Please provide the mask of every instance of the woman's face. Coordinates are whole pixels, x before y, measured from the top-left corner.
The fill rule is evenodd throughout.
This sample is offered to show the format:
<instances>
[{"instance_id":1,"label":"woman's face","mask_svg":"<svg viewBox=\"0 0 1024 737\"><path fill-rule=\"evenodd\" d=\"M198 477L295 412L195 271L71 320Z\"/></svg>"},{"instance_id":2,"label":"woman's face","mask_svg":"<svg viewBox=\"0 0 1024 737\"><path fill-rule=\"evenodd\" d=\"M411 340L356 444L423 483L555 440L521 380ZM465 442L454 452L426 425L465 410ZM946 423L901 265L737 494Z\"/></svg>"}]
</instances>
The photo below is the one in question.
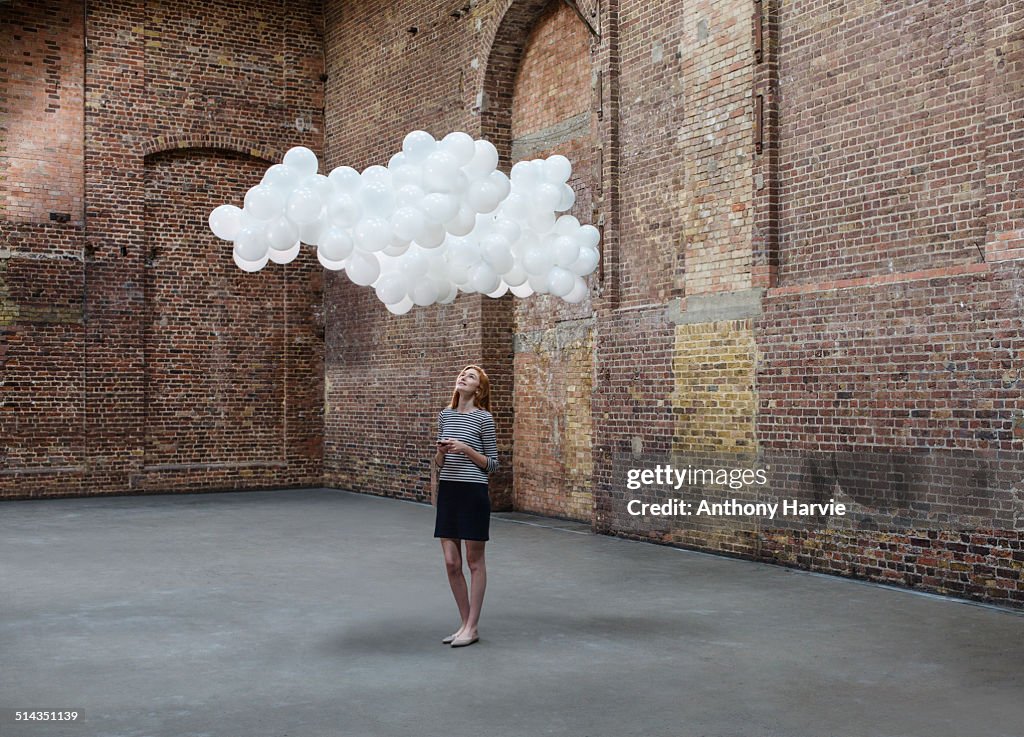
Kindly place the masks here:
<instances>
[{"instance_id":1,"label":"woman's face","mask_svg":"<svg viewBox=\"0 0 1024 737\"><path fill-rule=\"evenodd\" d=\"M470 396L474 396L480 384L478 372L474 369L466 369L458 376L456 384L456 390L461 394Z\"/></svg>"}]
</instances>

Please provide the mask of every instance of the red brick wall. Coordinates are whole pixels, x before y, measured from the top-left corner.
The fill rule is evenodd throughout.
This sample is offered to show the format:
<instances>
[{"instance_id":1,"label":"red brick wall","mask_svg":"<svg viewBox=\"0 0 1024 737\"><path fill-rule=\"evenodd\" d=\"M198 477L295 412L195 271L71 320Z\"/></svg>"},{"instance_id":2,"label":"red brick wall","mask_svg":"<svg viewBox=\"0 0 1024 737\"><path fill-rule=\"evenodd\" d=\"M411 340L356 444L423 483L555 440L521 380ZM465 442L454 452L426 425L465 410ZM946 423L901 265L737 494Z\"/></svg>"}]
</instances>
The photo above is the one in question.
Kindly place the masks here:
<instances>
[{"instance_id":1,"label":"red brick wall","mask_svg":"<svg viewBox=\"0 0 1024 737\"><path fill-rule=\"evenodd\" d=\"M527 38L515 81L511 116L513 139L541 130L591 109L591 72L590 49L591 35L572 9L563 3L551 3L541 12Z\"/></svg>"},{"instance_id":2,"label":"red brick wall","mask_svg":"<svg viewBox=\"0 0 1024 737\"><path fill-rule=\"evenodd\" d=\"M40 3L17 2L5 6L0 16L0 218L9 222L49 223L51 213L81 225L83 209L83 72L85 60L83 41L83 12L81 2L52 0Z\"/></svg>"},{"instance_id":3,"label":"red brick wall","mask_svg":"<svg viewBox=\"0 0 1024 737\"><path fill-rule=\"evenodd\" d=\"M1020 11L967 2L958 14L921 2L891 10L872 3L841 11L810 3L765 3L765 56L755 62L751 3L604 3L592 17L603 37L584 55L564 4L508 1L456 11L432 3L393 3L375 21L367 4L328 3L328 140L333 164L383 161L414 126L440 134L458 126L490 135L506 158L532 134L592 106L591 138L557 144L594 176L582 189L581 218L603 226L603 264L588 306L566 307L541 298L513 306L515 342L513 435L516 506L549 514L580 517L577 490L591 495L595 530L995 600L1019 601L1019 533L986 535L978 530L1010 519L1023 428L1017 374L1020 364L1020 160L1009 152L1020 136L1019 49L1010 32ZM451 350L472 352L476 343L452 343L459 317L474 326L475 306L395 319L340 279L328 289L332 315L351 315L329 335L328 464L361 469L343 477L380 493L404 494L425 479L425 459L409 467L403 447L418 453L459 362L445 360ZM702 456L774 467L772 495L842 493L890 524L922 489L948 526L912 534L757 526L643 525L625 515L621 474L627 465ZM410 375L432 395L411 430L392 440L392 423L359 446L348 435L371 420L353 408L403 389ZM755 150L754 94L767 100L762 150ZM566 447L571 427L589 435L592 452ZM417 344L424 360L436 354L444 380L415 362ZM580 422L580 391L590 405L590 423ZM395 458L402 458L399 483L387 479ZM503 339L484 333L499 354ZM344 74L357 62L370 72Z\"/></svg>"},{"instance_id":4,"label":"red brick wall","mask_svg":"<svg viewBox=\"0 0 1024 737\"><path fill-rule=\"evenodd\" d=\"M1024 127L1007 112L1019 103L1006 86L1022 58L1007 35L1023 15L977 2L958 3L957 10L917 1L893 7L867 3L833 14L812 3L783 4L778 20L778 282L768 293L758 331L758 438L764 459L774 467L776 493L823 497L842 495L861 515L882 525L876 536L840 530L763 536L762 555L790 563L997 601L1023 602L1018 499L1024 446L1024 403L1019 376L1024 346L1021 320L1023 272L1012 258L1017 248L1024 193L1011 194L1006 185L1021 180L1021 161L1005 153L1009 139L1024 140ZM887 530L917 527L921 531L886 535ZM991 59L1005 60L994 74Z\"/></svg>"},{"instance_id":5,"label":"red brick wall","mask_svg":"<svg viewBox=\"0 0 1024 737\"><path fill-rule=\"evenodd\" d=\"M750 103L751 85L750 2L679 2L666 1L650 3L623 3L621 26L622 158L627 164L621 174L621 307L658 304L689 294L738 290L750 287Z\"/></svg>"},{"instance_id":6,"label":"red brick wall","mask_svg":"<svg viewBox=\"0 0 1024 737\"><path fill-rule=\"evenodd\" d=\"M563 3L499 0L461 6L412 0L308 3L288 6L93 0L83 27L79 5L4 6L4 133L58 126L71 131L76 83L84 95L84 148L16 149L5 134L4 179L0 247L0 359L4 380L0 494L23 495L323 484L422 500L436 419L462 366L480 361L491 374L503 472L493 483L494 506L593 519L594 530L1019 605L1024 599L1019 468L1024 441L1021 393L1024 230L1024 49L1017 38L1024 11L1012 0L831 6L767 1L765 57L755 61L751 2L586 2L580 6L602 36L595 44ZM324 153L326 166L384 164L412 128L490 136L509 167L513 149L535 133L590 110L590 132L555 143L575 161L579 218L602 225L604 258L587 305L461 296L454 304L392 317L371 293L304 258L249 278L216 261L226 250L201 223L213 202L240 200L252 174L299 142ZM772 496L847 497L859 516L844 526L643 524L624 513L623 469L657 460L683 460L703 455L772 466ZM75 220L73 175L51 196L35 173L59 165L84 175L84 224ZM762 149L754 148L754 95L767 101ZM70 223L47 223L52 196L70 203ZM48 112L38 90L56 79L60 109ZM85 31L84 66L75 67L75 37ZM40 65L14 69L26 50Z\"/></svg>"},{"instance_id":7,"label":"red brick wall","mask_svg":"<svg viewBox=\"0 0 1024 737\"><path fill-rule=\"evenodd\" d=\"M320 482L322 447L322 340L320 315L321 268L309 252L286 268L271 264L258 275L245 275L231 263L230 246L211 235L205 221L214 205L240 200L262 171L293 144L322 149L322 20L317 2L269 9L264 3L167 3L95 0L84 3L11 4L0 11L5 34L39 64L24 69L5 66L5 120L21 155L16 183L27 185L30 210L13 211L10 197L0 226L0 364L4 378L0 496L9 497L312 485ZM65 201L84 200L85 217L64 224L38 223L54 205L41 193L44 180ZM58 69L57 97L42 110L36 95ZM3 161L9 173L13 158L8 147Z\"/></svg>"},{"instance_id":8,"label":"red brick wall","mask_svg":"<svg viewBox=\"0 0 1024 737\"><path fill-rule=\"evenodd\" d=\"M369 290L352 285L344 275L330 273L325 276L326 345L325 440L324 484L376 494L424 499L438 412L449 402L458 372L469 363L481 364L491 379L501 472L490 479L492 504L496 509L511 508L513 371L510 300L461 295L452 305L413 310L402 317L391 315ZM375 2L325 2L327 126L326 159L329 168L345 164L357 168L386 163L410 130L423 129L438 137L459 129L479 138L481 129L478 90L487 65L487 46L493 30L495 8L484 4L456 14L448 3L403 1L382 6Z\"/></svg>"},{"instance_id":9,"label":"red brick wall","mask_svg":"<svg viewBox=\"0 0 1024 737\"><path fill-rule=\"evenodd\" d=\"M515 359L515 505L524 511L590 522L593 516L592 473L592 409L590 399L593 368L593 311L589 297L575 306L545 294L515 303L516 354ZM541 12L527 37L515 81L511 106L512 151L516 159L542 158L557 153L567 156L574 166L570 183L578 197L571 213L585 223L593 220L596 139L591 44L592 34L565 3L551 3ZM595 274L587 279L592 288L598 280Z\"/></svg>"},{"instance_id":10,"label":"red brick wall","mask_svg":"<svg viewBox=\"0 0 1024 737\"><path fill-rule=\"evenodd\" d=\"M959 2L943 6L923 1L898 4L861 3L834 14L811 2L785 3L779 23L780 96L780 285L916 270L923 263L936 267L978 262L985 238L986 182L987 53L986 10L984 2Z\"/></svg>"}]
</instances>

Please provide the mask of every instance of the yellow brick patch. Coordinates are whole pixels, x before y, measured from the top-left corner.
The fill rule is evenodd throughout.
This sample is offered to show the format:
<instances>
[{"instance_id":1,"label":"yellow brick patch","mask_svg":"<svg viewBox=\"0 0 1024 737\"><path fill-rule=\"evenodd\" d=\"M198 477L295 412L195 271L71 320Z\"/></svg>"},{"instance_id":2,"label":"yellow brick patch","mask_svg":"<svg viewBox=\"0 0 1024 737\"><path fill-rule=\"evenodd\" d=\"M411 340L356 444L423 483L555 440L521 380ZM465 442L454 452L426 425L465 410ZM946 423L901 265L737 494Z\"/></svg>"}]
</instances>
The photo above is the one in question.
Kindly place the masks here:
<instances>
[{"instance_id":1,"label":"yellow brick patch","mask_svg":"<svg viewBox=\"0 0 1024 737\"><path fill-rule=\"evenodd\" d=\"M751 320L740 320L698 324L683 324L676 327L673 371L675 383L672 398L675 420L673 452L686 455L707 456L724 454L754 458L757 452L755 430L757 405L754 387L757 350Z\"/></svg>"}]
</instances>

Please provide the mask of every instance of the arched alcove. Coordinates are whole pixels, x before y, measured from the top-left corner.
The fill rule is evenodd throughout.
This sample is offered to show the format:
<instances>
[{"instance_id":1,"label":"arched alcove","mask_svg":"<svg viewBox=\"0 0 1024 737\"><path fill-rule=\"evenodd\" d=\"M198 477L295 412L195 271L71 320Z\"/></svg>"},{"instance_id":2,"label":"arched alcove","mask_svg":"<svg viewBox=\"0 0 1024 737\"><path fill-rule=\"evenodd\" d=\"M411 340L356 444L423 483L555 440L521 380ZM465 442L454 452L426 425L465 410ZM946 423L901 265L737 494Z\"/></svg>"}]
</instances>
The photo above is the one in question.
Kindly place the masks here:
<instances>
[{"instance_id":1,"label":"arched alcove","mask_svg":"<svg viewBox=\"0 0 1024 737\"><path fill-rule=\"evenodd\" d=\"M272 264L258 273L245 273L233 263L230 243L214 238L206 222L210 211L220 204L241 204L246 189L261 178L268 160L232 150L205 148L171 148L145 156L145 317L143 335L145 371L145 466L150 470L223 464L234 466L284 461L287 317L286 272Z\"/></svg>"},{"instance_id":2,"label":"arched alcove","mask_svg":"<svg viewBox=\"0 0 1024 737\"><path fill-rule=\"evenodd\" d=\"M593 366L593 312L589 299L575 306L549 296L536 296L524 301L507 299L510 331L515 335L512 372L515 377L513 433L515 456L513 460L514 506L520 510L590 522L593 512L591 395ZM574 171L570 184L578 196L572 212L583 222L592 221L592 193L596 180L596 130L593 119L591 33L568 4L556 1L511 3L498 25L485 76L485 106L482 112L483 135L494 141L504 162L509 166L517 161L560 153L572 160Z\"/></svg>"}]
</instances>

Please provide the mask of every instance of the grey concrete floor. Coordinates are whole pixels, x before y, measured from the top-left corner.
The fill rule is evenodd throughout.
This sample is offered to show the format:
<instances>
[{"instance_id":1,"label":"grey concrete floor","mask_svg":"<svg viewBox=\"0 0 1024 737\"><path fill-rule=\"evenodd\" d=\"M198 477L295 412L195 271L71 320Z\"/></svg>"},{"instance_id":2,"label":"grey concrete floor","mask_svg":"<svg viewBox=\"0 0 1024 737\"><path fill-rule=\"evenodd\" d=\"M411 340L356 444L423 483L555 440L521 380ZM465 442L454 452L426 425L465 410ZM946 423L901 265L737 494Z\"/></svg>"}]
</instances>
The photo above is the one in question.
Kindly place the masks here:
<instances>
[{"instance_id":1,"label":"grey concrete floor","mask_svg":"<svg viewBox=\"0 0 1024 737\"><path fill-rule=\"evenodd\" d=\"M0 736L333 737L433 735L625 737L879 737L888 736L1019 737L1024 734L1024 617L1017 613L777 567L590 534L583 527L520 515L495 515L487 551L488 585L478 645L455 650L439 643L458 624L428 506L326 489L261 492L0 502ZM14 710L78 710L76 723L14 722Z\"/></svg>"}]
</instances>

